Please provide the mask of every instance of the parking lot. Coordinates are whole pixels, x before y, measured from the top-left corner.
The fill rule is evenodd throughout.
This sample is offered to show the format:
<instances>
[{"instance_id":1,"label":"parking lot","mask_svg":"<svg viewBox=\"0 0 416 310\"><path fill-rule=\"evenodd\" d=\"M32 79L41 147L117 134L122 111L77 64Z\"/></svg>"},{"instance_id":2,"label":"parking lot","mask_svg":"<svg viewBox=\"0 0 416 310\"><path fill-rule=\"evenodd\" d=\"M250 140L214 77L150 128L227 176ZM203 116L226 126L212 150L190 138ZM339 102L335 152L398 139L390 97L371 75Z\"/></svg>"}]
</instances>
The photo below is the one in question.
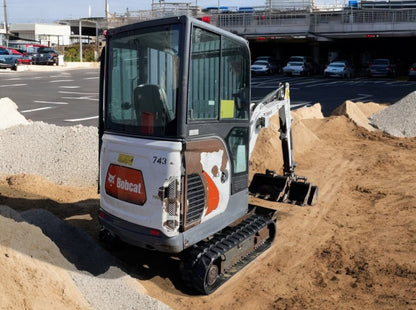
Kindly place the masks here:
<instances>
[{"instance_id":1,"label":"parking lot","mask_svg":"<svg viewBox=\"0 0 416 310\"><path fill-rule=\"evenodd\" d=\"M44 71L20 71L0 70L0 97L10 97L18 106L20 112L28 119L35 121L42 121L62 126L70 126L78 124L86 126L98 126L98 96L99 68L69 69L47 66ZM290 77L280 74L266 76L253 76L252 81L252 100L258 100L276 88L279 82L289 82L291 89L291 99L293 108L321 103L323 113L327 116L338 106L347 100L355 101L385 103L392 104L416 89L416 82L402 79L382 78L367 78L361 77L349 79L333 78L325 78L321 76L303 77L297 76Z\"/></svg>"},{"instance_id":2,"label":"parking lot","mask_svg":"<svg viewBox=\"0 0 416 310\"><path fill-rule=\"evenodd\" d=\"M322 106L322 112L327 117L334 109L347 100L365 102L373 102L390 104L394 103L408 94L416 90L416 82L402 79L357 77L352 79L330 78L325 78L321 75L309 77L274 75L270 76L257 76L252 78L252 100L260 100L264 95L273 90L279 82L287 82L290 84L292 108L311 105L319 102Z\"/></svg>"},{"instance_id":3,"label":"parking lot","mask_svg":"<svg viewBox=\"0 0 416 310\"><path fill-rule=\"evenodd\" d=\"M71 126L77 124L81 124L87 126L97 126L98 112L98 100L99 68L85 68L69 69L52 66L40 66L39 70L16 71L4 70L0 70L0 97L8 97L18 105L19 111L22 114L28 119L35 121L42 121L62 126Z\"/></svg>"}]
</instances>

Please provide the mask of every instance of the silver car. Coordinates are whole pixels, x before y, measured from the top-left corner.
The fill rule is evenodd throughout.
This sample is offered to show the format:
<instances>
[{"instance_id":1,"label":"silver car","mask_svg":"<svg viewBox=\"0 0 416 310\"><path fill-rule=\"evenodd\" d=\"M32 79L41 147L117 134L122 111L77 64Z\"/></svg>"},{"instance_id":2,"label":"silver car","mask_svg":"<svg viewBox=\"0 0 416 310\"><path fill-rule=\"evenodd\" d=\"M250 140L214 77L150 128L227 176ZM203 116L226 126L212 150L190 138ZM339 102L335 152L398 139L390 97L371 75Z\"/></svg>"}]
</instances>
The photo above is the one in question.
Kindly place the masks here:
<instances>
[{"instance_id":1,"label":"silver car","mask_svg":"<svg viewBox=\"0 0 416 310\"><path fill-rule=\"evenodd\" d=\"M299 61L291 61L287 63L287 64L282 70L284 74L289 75L301 75L310 76L312 72L312 68L306 63Z\"/></svg>"},{"instance_id":2,"label":"silver car","mask_svg":"<svg viewBox=\"0 0 416 310\"><path fill-rule=\"evenodd\" d=\"M333 77L350 78L354 76L354 70L352 66L346 61L335 61L331 63L325 68L324 72L324 76L327 77Z\"/></svg>"},{"instance_id":3,"label":"silver car","mask_svg":"<svg viewBox=\"0 0 416 310\"><path fill-rule=\"evenodd\" d=\"M277 73L278 69L277 65L274 63L270 61L266 60L256 60L251 66L251 72L253 75L268 74L272 74Z\"/></svg>"}]
</instances>

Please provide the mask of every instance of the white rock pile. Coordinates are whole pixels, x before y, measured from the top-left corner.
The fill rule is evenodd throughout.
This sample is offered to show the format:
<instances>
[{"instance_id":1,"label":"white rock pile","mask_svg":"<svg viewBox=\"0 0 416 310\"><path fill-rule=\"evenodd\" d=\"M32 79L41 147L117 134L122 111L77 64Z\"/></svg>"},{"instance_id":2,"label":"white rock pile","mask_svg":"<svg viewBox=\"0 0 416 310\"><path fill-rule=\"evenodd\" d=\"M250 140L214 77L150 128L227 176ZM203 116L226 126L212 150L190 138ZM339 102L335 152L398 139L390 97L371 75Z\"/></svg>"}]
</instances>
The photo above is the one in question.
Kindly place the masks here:
<instances>
[{"instance_id":1,"label":"white rock pile","mask_svg":"<svg viewBox=\"0 0 416 310\"><path fill-rule=\"evenodd\" d=\"M396 137L416 137L416 90L394 104L379 112L374 114L370 118L370 124L376 128Z\"/></svg>"}]
</instances>

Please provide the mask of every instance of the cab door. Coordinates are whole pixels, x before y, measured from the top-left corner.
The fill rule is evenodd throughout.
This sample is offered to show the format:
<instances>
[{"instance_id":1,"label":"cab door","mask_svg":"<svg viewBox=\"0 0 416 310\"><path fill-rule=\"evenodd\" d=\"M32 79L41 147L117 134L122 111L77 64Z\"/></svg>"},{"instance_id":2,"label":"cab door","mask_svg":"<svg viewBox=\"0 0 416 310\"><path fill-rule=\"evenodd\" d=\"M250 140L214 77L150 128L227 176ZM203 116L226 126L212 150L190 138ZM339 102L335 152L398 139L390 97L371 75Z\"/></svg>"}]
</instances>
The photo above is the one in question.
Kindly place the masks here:
<instances>
[{"instance_id":1,"label":"cab door","mask_svg":"<svg viewBox=\"0 0 416 310\"><path fill-rule=\"evenodd\" d=\"M228 220L241 215L243 209L247 207L249 127L250 69L250 59L248 47L244 40L238 40L234 37L230 37L195 26L192 30L189 63L189 70L187 98L187 120L184 159L185 171L185 205L183 220L185 230L210 219L226 211Z\"/></svg>"}]
</instances>

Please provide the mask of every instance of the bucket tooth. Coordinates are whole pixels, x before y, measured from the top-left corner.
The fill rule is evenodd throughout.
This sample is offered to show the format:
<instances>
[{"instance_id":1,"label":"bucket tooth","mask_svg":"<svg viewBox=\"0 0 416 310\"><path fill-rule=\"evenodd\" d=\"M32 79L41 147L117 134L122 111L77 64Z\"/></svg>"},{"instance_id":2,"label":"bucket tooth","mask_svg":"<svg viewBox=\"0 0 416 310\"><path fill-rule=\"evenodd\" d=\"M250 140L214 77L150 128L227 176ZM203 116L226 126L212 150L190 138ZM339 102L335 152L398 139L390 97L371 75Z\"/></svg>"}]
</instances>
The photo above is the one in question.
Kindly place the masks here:
<instances>
[{"instance_id":1,"label":"bucket tooth","mask_svg":"<svg viewBox=\"0 0 416 310\"><path fill-rule=\"evenodd\" d=\"M249 192L253 195L267 200L278 201L282 201L289 183L289 179L290 178L278 175L274 175L269 173L266 174L256 173L253 178L249 187Z\"/></svg>"},{"instance_id":2,"label":"bucket tooth","mask_svg":"<svg viewBox=\"0 0 416 310\"><path fill-rule=\"evenodd\" d=\"M311 188L309 196L307 203L308 205L312 206L316 204L318 200L318 187L316 186L311 186Z\"/></svg>"}]
</instances>

